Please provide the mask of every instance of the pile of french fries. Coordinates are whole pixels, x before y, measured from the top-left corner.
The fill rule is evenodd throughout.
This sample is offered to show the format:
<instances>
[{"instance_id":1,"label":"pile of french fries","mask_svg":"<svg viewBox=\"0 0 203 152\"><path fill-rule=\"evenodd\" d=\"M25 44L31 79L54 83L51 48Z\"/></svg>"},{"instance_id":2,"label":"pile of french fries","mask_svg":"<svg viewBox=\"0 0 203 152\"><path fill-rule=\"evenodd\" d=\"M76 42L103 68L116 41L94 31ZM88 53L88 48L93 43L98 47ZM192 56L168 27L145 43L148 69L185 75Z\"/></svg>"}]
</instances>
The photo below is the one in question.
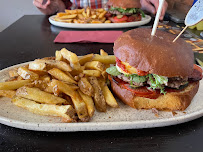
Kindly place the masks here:
<instances>
[{"instance_id":1,"label":"pile of french fries","mask_svg":"<svg viewBox=\"0 0 203 152\"><path fill-rule=\"evenodd\" d=\"M81 24L90 23L111 23L111 21L106 19L105 14L108 12L102 8L96 9L87 8L85 9L81 9L69 10L65 10L65 12L63 12L57 13L57 14L54 19L56 21L68 23L83 23Z\"/></svg>"},{"instance_id":2,"label":"pile of french fries","mask_svg":"<svg viewBox=\"0 0 203 152\"><path fill-rule=\"evenodd\" d=\"M10 70L9 73L10 78L5 82L0 82L0 96L11 98L12 103L19 107L26 109L36 114L52 116L57 116L61 118L63 122L76 122L80 121L84 122L89 121L92 116L94 115L95 109L100 112L105 112L107 109L107 105L114 108L118 108L118 104L111 92L106 84L107 76L106 70L111 64L115 64L115 56L111 56L101 49L100 54L90 54L82 56L78 56L74 53L64 48L55 52L55 57L48 57L35 60L26 65Z\"/></svg>"}]
</instances>

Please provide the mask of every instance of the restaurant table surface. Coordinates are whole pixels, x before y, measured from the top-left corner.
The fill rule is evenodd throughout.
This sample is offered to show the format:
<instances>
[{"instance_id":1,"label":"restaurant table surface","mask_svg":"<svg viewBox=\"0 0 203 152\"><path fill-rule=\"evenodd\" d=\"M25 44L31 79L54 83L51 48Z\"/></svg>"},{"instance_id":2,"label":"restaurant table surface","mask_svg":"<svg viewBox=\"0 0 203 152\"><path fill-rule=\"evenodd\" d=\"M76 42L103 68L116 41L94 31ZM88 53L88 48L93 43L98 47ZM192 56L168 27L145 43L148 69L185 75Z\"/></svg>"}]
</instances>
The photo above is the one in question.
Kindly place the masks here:
<instances>
[{"instance_id":1,"label":"restaurant table surface","mask_svg":"<svg viewBox=\"0 0 203 152\"><path fill-rule=\"evenodd\" d=\"M198 152L203 151L203 117L192 121L177 125L157 128L135 129L126 130L104 131L80 132L41 132L19 129L0 124L0 151L76 151L117 151L156 152ZM61 28L51 25L48 21L48 17L41 15L25 15L10 26L0 33L0 48L1 52L0 59L0 69L24 62L30 61L39 58L50 56L54 56L56 50L58 50L64 47L71 51L75 52L78 55L82 55L94 52L99 54L99 50L102 48L110 54L112 54L113 44L89 43L55 44L53 41L59 32L63 30L76 30L74 29ZM203 60L202 54L195 54L195 56ZM118 30L130 30L128 29L115 29ZM153 24L151 23L146 25L149 26Z\"/></svg>"}]
</instances>

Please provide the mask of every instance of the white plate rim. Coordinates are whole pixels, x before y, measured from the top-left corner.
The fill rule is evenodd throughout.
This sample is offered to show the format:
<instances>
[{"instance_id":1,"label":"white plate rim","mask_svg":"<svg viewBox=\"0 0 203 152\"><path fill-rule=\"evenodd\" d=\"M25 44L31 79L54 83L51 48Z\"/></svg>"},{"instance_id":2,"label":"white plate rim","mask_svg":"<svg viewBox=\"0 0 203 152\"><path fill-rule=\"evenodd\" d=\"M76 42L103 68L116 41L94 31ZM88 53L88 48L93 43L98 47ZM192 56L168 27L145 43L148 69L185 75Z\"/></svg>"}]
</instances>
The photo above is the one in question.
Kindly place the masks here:
<instances>
[{"instance_id":1,"label":"white plate rim","mask_svg":"<svg viewBox=\"0 0 203 152\"><path fill-rule=\"evenodd\" d=\"M41 123L25 122L13 119L10 119L6 117L2 116L0 116L0 123L9 126L22 129L38 131L55 132L66 132L87 131L97 131L116 130L135 129L150 128L161 127L174 125L179 124L193 120L199 118L203 116L203 109L199 110L191 113L176 117L158 119L154 120L145 120L127 121L107 122L90 122L70 123ZM27 64L31 62L33 61L31 61L23 63L14 65L1 70L0 71L1 72L7 71L9 69Z\"/></svg>"},{"instance_id":2,"label":"white plate rim","mask_svg":"<svg viewBox=\"0 0 203 152\"><path fill-rule=\"evenodd\" d=\"M68 28L83 29L100 29L117 28L124 28L140 26L148 23L151 21L151 16L147 15L145 15L145 17L140 21L133 22L121 23L112 23L104 24L106 23L96 24L82 24L70 23L66 23L55 21L53 18L57 15L54 15L49 17L49 22L53 25L60 27Z\"/></svg>"}]
</instances>

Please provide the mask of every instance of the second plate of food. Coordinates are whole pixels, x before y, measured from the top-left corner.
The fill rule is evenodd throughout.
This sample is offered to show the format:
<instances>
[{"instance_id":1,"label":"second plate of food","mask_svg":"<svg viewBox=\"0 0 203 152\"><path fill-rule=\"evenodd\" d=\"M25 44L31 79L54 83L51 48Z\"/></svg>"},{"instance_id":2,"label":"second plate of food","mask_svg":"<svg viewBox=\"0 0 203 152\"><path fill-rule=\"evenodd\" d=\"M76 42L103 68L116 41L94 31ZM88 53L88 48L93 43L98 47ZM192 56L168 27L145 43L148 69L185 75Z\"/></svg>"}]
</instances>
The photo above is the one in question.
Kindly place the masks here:
<instances>
[{"instance_id":1,"label":"second plate of food","mask_svg":"<svg viewBox=\"0 0 203 152\"><path fill-rule=\"evenodd\" d=\"M144 25L150 22L151 21L151 17L149 15L145 15L145 17L143 17L141 21L130 22L122 23L107 23L91 24L82 24L72 23L68 23L56 21L53 19L57 16L56 15L52 15L54 16L49 17L49 22L53 25L60 27L70 28L83 29L100 29L117 28L123 28L134 27Z\"/></svg>"}]
</instances>

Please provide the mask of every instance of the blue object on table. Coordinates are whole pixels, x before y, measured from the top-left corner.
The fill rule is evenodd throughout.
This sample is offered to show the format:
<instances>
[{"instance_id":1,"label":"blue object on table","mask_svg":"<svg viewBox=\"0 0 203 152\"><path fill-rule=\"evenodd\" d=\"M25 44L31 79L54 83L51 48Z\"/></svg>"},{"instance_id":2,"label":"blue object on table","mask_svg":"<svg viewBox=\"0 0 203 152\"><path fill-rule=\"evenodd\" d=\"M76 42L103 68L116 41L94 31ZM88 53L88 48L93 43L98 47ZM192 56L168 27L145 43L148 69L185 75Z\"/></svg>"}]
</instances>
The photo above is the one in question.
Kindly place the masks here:
<instances>
[{"instance_id":1,"label":"blue object on table","mask_svg":"<svg viewBox=\"0 0 203 152\"><path fill-rule=\"evenodd\" d=\"M199 0L194 0L192 5L193 5Z\"/></svg>"}]
</instances>

